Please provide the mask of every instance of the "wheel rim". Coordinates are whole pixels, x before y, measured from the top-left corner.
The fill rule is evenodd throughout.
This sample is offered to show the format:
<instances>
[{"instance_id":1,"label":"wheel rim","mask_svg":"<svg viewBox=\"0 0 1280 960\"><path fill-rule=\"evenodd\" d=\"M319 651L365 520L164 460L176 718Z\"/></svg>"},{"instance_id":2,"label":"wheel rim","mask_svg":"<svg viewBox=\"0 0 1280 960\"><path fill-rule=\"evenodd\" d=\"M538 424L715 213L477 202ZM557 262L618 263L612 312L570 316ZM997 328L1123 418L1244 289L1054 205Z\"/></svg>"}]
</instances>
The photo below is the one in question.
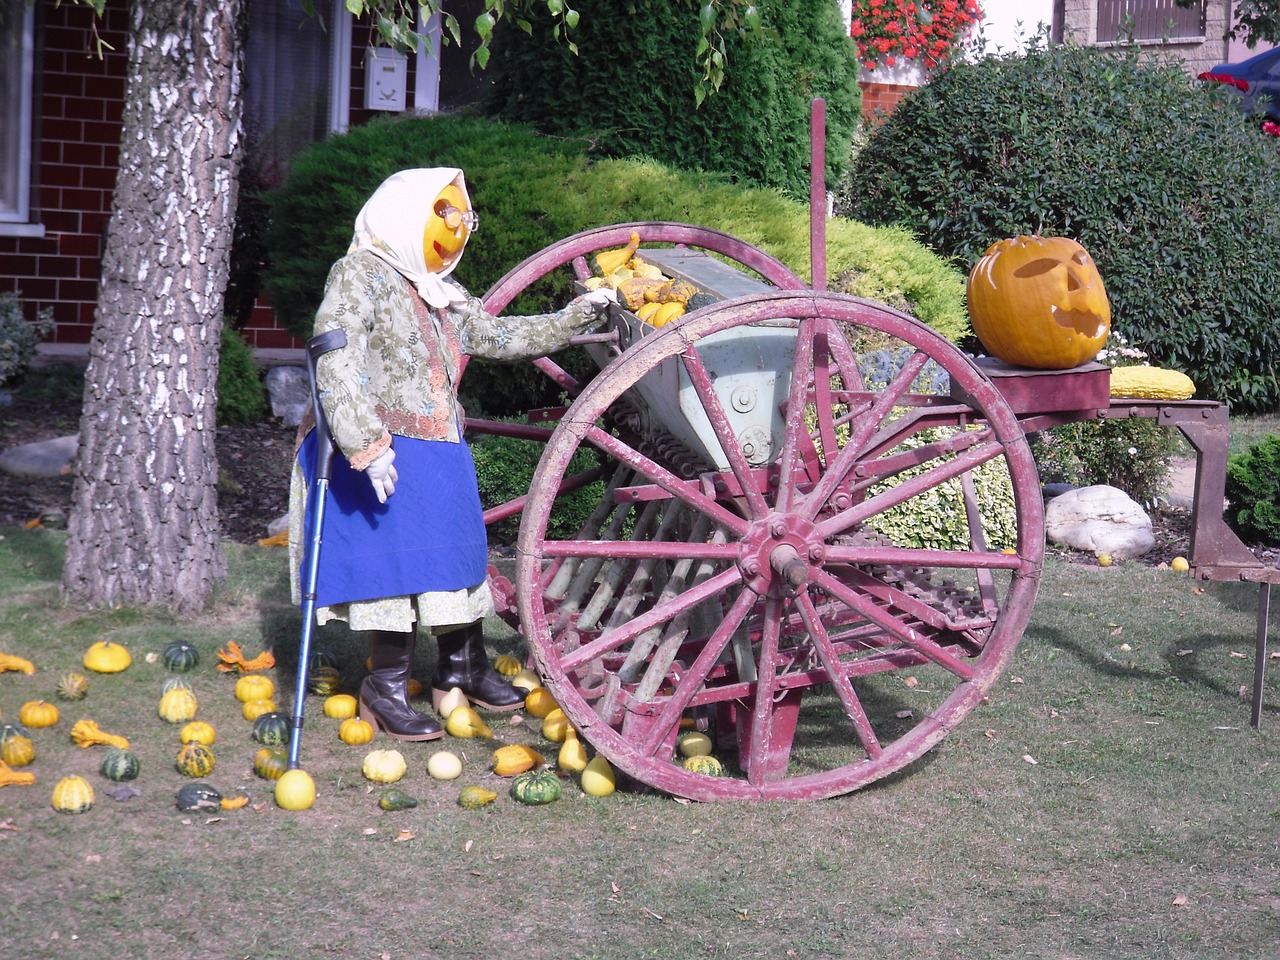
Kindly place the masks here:
<instances>
[{"instance_id":1,"label":"wheel rim","mask_svg":"<svg viewBox=\"0 0 1280 960\"><path fill-rule=\"evenodd\" d=\"M932 748L977 705L1008 662L1029 617L1043 556L1043 517L1035 468L1018 422L996 390L951 344L907 316L849 296L777 293L708 307L639 342L588 385L548 443L521 526L517 576L522 625L546 682L572 722L609 761L638 781L690 799L820 798L848 792L902 768ZM780 323L797 331L784 437L768 469L745 462L704 358L718 333ZM709 420L718 422L729 467L686 481L599 425L614 406L665 362L682 364ZM624 473L604 502L630 500L641 507L621 521L615 513L574 541L551 541L544 535L556 484L570 455L585 443L605 450ZM669 759L682 716L733 718L740 770L722 778L689 772ZM904 545L902 537L870 526L938 495L962 505L970 542L962 549ZM1001 470L1016 512L1015 545L1003 553L976 531L989 521L974 491L982 464ZM892 343L904 351L902 369L881 386L852 371L863 363L859 348ZM931 365L945 372L960 402L911 387ZM885 490L876 485L912 466L923 471ZM722 753L736 758L721 729Z\"/></svg>"}]
</instances>

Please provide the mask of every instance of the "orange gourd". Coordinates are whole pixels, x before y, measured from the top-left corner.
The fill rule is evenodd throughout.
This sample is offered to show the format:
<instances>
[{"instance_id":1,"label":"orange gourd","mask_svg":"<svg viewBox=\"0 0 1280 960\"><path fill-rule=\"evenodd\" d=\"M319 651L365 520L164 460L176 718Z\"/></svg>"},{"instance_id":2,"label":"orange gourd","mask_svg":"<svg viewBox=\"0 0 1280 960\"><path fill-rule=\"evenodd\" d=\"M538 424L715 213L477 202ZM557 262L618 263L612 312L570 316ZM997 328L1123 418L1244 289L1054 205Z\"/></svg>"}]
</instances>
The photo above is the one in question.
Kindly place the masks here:
<instances>
[{"instance_id":1,"label":"orange gourd","mask_svg":"<svg viewBox=\"0 0 1280 960\"><path fill-rule=\"evenodd\" d=\"M1092 360L1106 343L1110 327L1110 308L1103 281L1092 258L1078 242L1064 237L1018 236L993 243L970 271L967 287L968 307L974 331L988 353L1014 366L1038 369L1069 369Z\"/></svg>"}]
</instances>

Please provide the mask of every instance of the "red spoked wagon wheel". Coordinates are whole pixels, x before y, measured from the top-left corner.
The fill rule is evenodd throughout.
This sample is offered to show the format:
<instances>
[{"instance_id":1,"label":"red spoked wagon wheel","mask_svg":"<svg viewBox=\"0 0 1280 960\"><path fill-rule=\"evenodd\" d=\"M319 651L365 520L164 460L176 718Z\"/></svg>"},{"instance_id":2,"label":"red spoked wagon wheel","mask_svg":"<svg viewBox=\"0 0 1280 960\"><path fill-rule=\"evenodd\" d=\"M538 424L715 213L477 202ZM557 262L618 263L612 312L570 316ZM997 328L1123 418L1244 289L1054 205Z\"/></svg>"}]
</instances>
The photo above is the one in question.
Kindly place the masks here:
<instances>
[{"instance_id":1,"label":"red spoked wagon wheel","mask_svg":"<svg viewBox=\"0 0 1280 960\"><path fill-rule=\"evenodd\" d=\"M970 713L1006 666L1030 614L1043 556L1043 515L1036 472L1020 425L997 391L953 345L906 315L852 297L792 289L720 302L648 335L628 318L619 339L636 341L585 387L551 435L523 513L515 579L521 624L543 678L583 737L629 777L667 792L700 800L829 797L861 787L918 759ZM573 458L593 451L610 477L595 514L571 540L547 535ZM679 732L691 725L710 730L726 775L717 777L681 767L675 748ZM951 530L935 530L927 518L949 518Z\"/></svg>"}]
</instances>

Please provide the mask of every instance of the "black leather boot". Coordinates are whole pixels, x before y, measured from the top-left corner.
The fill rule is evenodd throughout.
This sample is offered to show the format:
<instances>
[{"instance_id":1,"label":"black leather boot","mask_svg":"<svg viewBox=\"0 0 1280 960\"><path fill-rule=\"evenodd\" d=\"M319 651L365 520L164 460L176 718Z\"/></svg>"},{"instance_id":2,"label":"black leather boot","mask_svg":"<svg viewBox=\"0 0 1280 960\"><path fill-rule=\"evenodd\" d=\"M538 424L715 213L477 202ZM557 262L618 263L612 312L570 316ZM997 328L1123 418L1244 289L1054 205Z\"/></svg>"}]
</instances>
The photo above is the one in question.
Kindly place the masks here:
<instances>
[{"instance_id":1,"label":"black leather boot","mask_svg":"<svg viewBox=\"0 0 1280 960\"><path fill-rule=\"evenodd\" d=\"M361 685L359 695L359 716L397 739L408 741L424 741L442 737L444 730L433 717L414 711L408 702L407 689L414 654L415 634L372 630L369 634L372 669Z\"/></svg>"},{"instance_id":2,"label":"black leather boot","mask_svg":"<svg viewBox=\"0 0 1280 960\"><path fill-rule=\"evenodd\" d=\"M472 703L479 707L493 711L509 711L518 708L525 700L524 692L510 684L490 663L484 647L482 625L478 622L437 636L438 658L432 681L433 704L438 711L441 698L453 687L459 687Z\"/></svg>"}]
</instances>

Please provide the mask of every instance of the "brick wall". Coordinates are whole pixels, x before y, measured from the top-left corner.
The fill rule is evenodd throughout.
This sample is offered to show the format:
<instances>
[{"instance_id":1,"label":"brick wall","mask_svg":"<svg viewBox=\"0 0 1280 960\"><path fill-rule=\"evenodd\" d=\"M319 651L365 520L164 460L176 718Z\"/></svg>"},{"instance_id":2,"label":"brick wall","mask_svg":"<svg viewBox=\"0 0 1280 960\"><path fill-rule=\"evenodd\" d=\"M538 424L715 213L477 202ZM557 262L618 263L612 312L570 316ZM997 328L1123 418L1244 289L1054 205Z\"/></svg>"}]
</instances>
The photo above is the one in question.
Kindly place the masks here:
<instances>
[{"instance_id":1,"label":"brick wall","mask_svg":"<svg viewBox=\"0 0 1280 960\"><path fill-rule=\"evenodd\" d=\"M866 81L860 81L859 85L862 92L862 109L864 117L869 123L874 123L893 112L899 102L917 87L908 85Z\"/></svg>"},{"instance_id":2,"label":"brick wall","mask_svg":"<svg viewBox=\"0 0 1280 960\"><path fill-rule=\"evenodd\" d=\"M88 343L94 316L103 242L114 190L127 60L127 4L110 2L98 27L100 37L114 48L98 59L90 47L93 14L89 6L37 3L36 16L43 19L43 41L35 65L35 128L33 132L33 217L45 226L44 238L0 237L0 291L20 290L32 316L39 307L51 306L58 326L53 343Z\"/></svg>"}]
</instances>

